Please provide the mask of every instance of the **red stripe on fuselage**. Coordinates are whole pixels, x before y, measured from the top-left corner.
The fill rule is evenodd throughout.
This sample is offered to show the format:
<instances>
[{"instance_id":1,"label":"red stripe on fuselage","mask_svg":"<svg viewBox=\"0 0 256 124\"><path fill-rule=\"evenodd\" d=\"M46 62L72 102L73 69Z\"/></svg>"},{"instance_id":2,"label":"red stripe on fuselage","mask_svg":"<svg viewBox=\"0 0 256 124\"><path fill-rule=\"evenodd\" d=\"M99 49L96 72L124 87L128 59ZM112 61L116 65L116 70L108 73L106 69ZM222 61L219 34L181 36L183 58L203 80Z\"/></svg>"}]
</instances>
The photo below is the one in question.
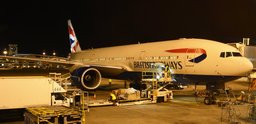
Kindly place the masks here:
<instances>
[{"instance_id":1,"label":"red stripe on fuselage","mask_svg":"<svg viewBox=\"0 0 256 124\"><path fill-rule=\"evenodd\" d=\"M203 49L199 48L197 49L199 54L200 53L206 54L206 51Z\"/></svg>"},{"instance_id":2,"label":"red stripe on fuselage","mask_svg":"<svg viewBox=\"0 0 256 124\"><path fill-rule=\"evenodd\" d=\"M204 49L198 48L182 48L180 49L176 49L166 50L166 52L177 53L201 53L206 54L206 51Z\"/></svg>"}]
</instances>

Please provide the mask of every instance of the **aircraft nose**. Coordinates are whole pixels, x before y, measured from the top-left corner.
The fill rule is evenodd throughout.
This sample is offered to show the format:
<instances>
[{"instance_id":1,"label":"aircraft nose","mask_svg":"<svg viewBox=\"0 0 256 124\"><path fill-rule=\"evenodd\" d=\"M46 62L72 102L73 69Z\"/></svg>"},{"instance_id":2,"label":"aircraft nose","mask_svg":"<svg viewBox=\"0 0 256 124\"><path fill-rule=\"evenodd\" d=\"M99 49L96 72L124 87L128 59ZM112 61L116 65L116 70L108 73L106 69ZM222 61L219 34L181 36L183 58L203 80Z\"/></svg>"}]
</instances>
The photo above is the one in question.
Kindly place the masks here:
<instances>
[{"instance_id":1,"label":"aircraft nose","mask_svg":"<svg viewBox=\"0 0 256 124\"><path fill-rule=\"evenodd\" d=\"M247 60L243 67L242 66L243 72L244 72L248 74L253 70L253 65L251 61L246 58Z\"/></svg>"}]
</instances>

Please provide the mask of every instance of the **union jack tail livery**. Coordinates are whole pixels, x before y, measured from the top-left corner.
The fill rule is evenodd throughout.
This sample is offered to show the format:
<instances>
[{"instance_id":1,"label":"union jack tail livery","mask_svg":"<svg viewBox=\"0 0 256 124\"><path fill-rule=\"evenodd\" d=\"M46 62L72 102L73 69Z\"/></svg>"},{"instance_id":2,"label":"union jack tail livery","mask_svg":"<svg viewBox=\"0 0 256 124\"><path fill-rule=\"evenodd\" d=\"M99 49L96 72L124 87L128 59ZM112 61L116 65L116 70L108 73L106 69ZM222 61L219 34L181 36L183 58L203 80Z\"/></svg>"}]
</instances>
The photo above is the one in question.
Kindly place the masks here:
<instances>
[{"instance_id":1,"label":"union jack tail livery","mask_svg":"<svg viewBox=\"0 0 256 124\"><path fill-rule=\"evenodd\" d=\"M79 43L75 34L75 32L72 25L71 20L68 20L68 25L69 37L70 45L71 53L73 53L81 51L81 47L80 47Z\"/></svg>"}]
</instances>

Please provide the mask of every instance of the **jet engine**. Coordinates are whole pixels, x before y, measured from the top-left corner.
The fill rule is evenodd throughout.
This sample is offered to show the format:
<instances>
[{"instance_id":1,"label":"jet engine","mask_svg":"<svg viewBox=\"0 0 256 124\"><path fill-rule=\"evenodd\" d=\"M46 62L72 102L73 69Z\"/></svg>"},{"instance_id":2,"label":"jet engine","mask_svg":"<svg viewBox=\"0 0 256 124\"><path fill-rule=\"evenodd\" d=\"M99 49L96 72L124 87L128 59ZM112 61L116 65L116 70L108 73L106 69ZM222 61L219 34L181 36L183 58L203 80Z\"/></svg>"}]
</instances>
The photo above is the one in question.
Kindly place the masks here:
<instances>
[{"instance_id":1,"label":"jet engine","mask_svg":"<svg viewBox=\"0 0 256 124\"><path fill-rule=\"evenodd\" d=\"M82 88L86 90L93 90L95 89L100 85L101 81L101 74L97 69L93 68L79 68L72 72L72 74L71 74L73 78L72 77L73 83L73 84L78 85Z\"/></svg>"}]
</instances>

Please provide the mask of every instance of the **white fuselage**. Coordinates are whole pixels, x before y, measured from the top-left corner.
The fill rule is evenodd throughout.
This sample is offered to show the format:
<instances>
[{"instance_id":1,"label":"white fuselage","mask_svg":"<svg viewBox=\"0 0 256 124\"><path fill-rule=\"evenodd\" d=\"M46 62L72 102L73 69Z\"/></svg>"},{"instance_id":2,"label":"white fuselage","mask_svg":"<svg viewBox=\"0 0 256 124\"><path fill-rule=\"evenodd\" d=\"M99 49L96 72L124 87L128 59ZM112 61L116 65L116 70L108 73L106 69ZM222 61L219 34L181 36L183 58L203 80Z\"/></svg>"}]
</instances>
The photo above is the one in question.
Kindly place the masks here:
<instances>
[{"instance_id":1,"label":"white fuselage","mask_svg":"<svg viewBox=\"0 0 256 124\"><path fill-rule=\"evenodd\" d=\"M184 75L194 75L223 76L246 76L252 69L252 63L246 58L238 55L239 51L235 48L229 45L222 43L214 41L202 39L180 39L178 40L161 41L159 42L145 43L130 45L118 46L86 50L75 53L70 56L72 60L80 61L86 64L95 65L99 65L115 67L122 67L129 72L138 72L150 70L152 69L152 63L160 62L165 64L169 66L175 74ZM221 56L221 52L225 56Z\"/></svg>"}]
</instances>

